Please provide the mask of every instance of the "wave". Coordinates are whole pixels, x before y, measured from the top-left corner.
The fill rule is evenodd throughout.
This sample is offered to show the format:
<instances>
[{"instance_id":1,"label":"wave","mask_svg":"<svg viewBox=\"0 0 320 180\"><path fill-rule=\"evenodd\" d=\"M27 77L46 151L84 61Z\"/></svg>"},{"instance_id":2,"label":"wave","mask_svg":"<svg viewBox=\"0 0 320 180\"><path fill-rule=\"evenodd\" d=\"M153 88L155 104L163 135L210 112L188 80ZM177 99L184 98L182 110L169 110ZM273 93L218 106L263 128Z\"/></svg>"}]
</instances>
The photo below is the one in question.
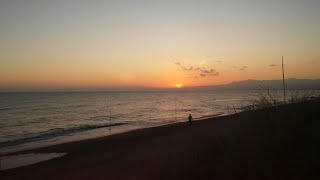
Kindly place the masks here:
<instances>
[{"instance_id":1,"label":"wave","mask_svg":"<svg viewBox=\"0 0 320 180\"><path fill-rule=\"evenodd\" d=\"M90 120L101 121L106 120L110 120L110 116L94 116L87 119Z\"/></svg>"},{"instance_id":2,"label":"wave","mask_svg":"<svg viewBox=\"0 0 320 180\"><path fill-rule=\"evenodd\" d=\"M197 118L194 118L200 120L201 119L205 119L214 118L215 117L224 115L226 113L220 112L216 113L211 115L201 116Z\"/></svg>"},{"instance_id":3,"label":"wave","mask_svg":"<svg viewBox=\"0 0 320 180\"><path fill-rule=\"evenodd\" d=\"M7 111L12 109L14 108L0 108L0 111Z\"/></svg>"},{"instance_id":4,"label":"wave","mask_svg":"<svg viewBox=\"0 0 320 180\"><path fill-rule=\"evenodd\" d=\"M195 112L199 110L200 109L194 108L180 108L182 109L178 109L177 111L182 112Z\"/></svg>"},{"instance_id":5,"label":"wave","mask_svg":"<svg viewBox=\"0 0 320 180\"><path fill-rule=\"evenodd\" d=\"M238 98L235 98L231 99L218 99L214 101L219 102L232 101L239 101L244 99L238 99L240 98L236 99Z\"/></svg>"},{"instance_id":6,"label":"wave","mask_svg":"<svg viewBox=\"0 0 320 180\"><path fill-rule=\"evenodd\" d=\"M4 142L0 142L0 148L1 148L18 145L27 143L41 141L50 139L55 137L68 135L74 133L85 131L102 128L117 126L128 124L129 123L113 123L113 124L93 125L84 125L70 128L64 129L66 128L59 128L51 129L47 131L41 133L41 134L33 136L20 139L13 140Z\"/></svg>"}]
</instances>

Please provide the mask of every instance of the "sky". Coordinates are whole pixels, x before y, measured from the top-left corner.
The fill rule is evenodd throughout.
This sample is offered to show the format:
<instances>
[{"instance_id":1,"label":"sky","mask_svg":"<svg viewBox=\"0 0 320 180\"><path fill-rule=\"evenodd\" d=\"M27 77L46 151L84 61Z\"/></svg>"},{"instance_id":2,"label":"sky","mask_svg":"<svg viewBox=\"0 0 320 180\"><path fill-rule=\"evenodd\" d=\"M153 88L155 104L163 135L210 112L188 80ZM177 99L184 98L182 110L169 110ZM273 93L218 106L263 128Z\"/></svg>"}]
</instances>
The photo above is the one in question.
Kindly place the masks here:
<instances>
[{"instance_id":1,"label":"sky","mask_svg":"<svg viewBox=\"0 0 320 180\"><path fill-rule=\"evenodd\" d=\"M320 78L320 20L320 0L202 0L89 0L0 0L0 89L18 89L97 88L119 88L148 87L167 88L174 87L179 83L182 87L191 86L197 86L216 85L249 79L281 79L281 57L284 56L285 74L287 78L299 78L316 79Z\"/></svg>"}]
</instances>

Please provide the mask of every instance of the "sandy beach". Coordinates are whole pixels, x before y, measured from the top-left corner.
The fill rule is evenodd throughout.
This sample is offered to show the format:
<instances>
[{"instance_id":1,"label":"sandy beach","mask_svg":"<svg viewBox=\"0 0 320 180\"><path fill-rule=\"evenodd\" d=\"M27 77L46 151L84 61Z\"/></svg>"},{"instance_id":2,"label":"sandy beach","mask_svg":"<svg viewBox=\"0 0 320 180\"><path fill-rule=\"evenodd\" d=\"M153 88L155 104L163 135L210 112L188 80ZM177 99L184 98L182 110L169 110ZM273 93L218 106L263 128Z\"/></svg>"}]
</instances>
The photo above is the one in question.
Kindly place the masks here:
<instances>
[{"instance_id":1,"label":"sandy beach","mask_svg":"<svg viewBox=\"0 0 320 180\"><path fill-rule=\"evenodd\" d=\"M66 156L32 165L9 170L1 171L1 179L316 179L320 177L318 170L320 159L319 153L320 147L320 126L318 110L320 106L320 102L318 98L317 100L288 105L276 108L243 112L233 115L208 119L194 122L190 125L186 123L180 123L128 132L107 137L64 144L21 152L18 154L29 153L67 153Z\"/></svg>"}]
</instances>

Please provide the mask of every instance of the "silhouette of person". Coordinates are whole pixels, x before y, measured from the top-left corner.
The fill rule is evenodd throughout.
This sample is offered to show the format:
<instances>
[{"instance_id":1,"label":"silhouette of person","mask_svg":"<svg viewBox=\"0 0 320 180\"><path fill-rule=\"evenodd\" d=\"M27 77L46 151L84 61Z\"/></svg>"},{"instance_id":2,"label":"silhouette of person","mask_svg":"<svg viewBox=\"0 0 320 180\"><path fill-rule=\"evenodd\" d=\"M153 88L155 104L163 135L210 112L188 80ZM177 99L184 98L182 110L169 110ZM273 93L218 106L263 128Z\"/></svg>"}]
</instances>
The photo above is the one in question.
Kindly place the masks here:
<instances>
[{"instance_id":1,"label":"silhouette of person","mask_svg":"<svg viewBox=\"0 0 320 180\"><path fill-rule=\"evenodd\" d=\"M193 119L192 115L190 113L188 119L189 123L190 125Z\"/></svg>"}]
</instances>

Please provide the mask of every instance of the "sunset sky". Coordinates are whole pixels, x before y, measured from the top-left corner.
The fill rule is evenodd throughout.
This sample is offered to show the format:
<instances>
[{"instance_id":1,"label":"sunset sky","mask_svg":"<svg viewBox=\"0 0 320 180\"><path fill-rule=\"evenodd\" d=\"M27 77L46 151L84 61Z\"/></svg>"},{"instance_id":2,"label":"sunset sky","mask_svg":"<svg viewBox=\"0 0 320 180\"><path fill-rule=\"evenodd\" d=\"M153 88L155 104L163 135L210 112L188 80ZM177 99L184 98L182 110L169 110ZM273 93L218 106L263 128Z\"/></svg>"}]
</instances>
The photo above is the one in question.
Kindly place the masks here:
<instances>
[{"instance_id":1,"label":"sunset sky","mask_svg":"<svg viewBox=\"0 0 320 180\"><path fill-rule=\"evenodd\" d=\"M125 0L0 0L0 89L87 88L96 88L169 87L175 87L177 83L186 86L214 85L249 79L281 79L281 56L284 56L286 74L286 78L303 78L316 79L320 77L320 0L314 0L206 0Z\"/></svg>"}]
</instances>

